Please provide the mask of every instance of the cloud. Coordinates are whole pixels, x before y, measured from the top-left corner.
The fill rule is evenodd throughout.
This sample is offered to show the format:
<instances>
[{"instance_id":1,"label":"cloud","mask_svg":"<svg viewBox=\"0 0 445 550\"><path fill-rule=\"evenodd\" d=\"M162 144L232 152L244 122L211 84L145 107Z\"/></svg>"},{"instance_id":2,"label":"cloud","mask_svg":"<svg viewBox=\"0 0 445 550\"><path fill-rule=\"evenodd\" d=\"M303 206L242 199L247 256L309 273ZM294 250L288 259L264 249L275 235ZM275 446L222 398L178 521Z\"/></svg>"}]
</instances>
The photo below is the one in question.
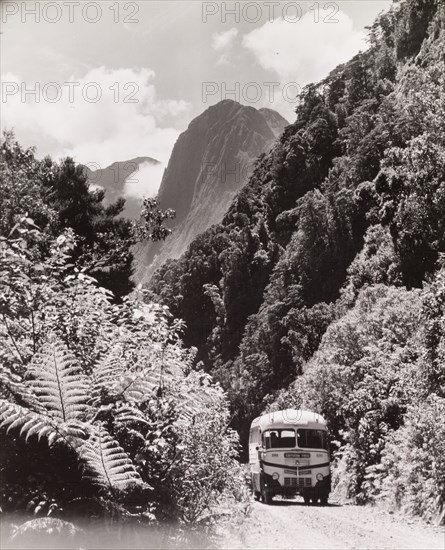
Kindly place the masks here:
<instances>
[{"instance_id":1,"label":"cloud","mask_svg":"<svg viewBox=\"0 0 445 550\"><path fill-rule=\"evenodd\" d=\"M230 63L230 55L228 54L222 54L217 61L216 65L219 66L225 65L229 65Z\"/></svg>"},{"instance_id":2,"label":"cloud","mask_svg":"<svg viewBox=\"0 0 445 550\"><path fill-rule=\"evenodd\" d=\"M262 26L243 36L242 45L252 53L263 68L275 72L280 78L283 85L287 82L296 82L301 86L320 80L339 64L344 63L359 51L366 48L365 33L354 29L352 19L346 14L340 11L336 15L337 23L315 22L313 12L307 12L300 21L292 23L281 18L267 22Z\"/></svg>"},{"instance_id":3,"label":"cloud","mask_svg":"<svg viewBox=\"0 0 445 550\"><path fill-rule=\"evenodd\" d=\"M157 195L164 171L165 167L162 163L154 165L149 162L144 162L139 166L138 170L129 176L124 183L124 195L130 197L138 199L153 197Z\"/></svg>"},{"instance_id":4,"label":"cloud","mask_svg":"<svg viewBox=\"0 0 445 550\"><path fill-rule=\"evenodd\" d=\"M224 32L218 33L216 32L212 34L212 40L211 44L213 49L217 51L221 51L230 49L233 45L234 40L238 34L238 29L234 27L229 30Z\"/></svg>"},{"instance_id":5,"label":"cloud","mask_svg":"<svg viewBox=\"0 0 445 550\"><path fill-rule=\"evenodd\" d=\"M211 44L213 49L219 52L227 52L221 54L217 61L217 66L226 65L230 65L230 54L228 53L232 48L234 44L235 39L238 34L238 29L234 27L229 30L224 32L218 33L216 32L212 34L212 39Z\"/></svg>"},{"instance_id":6,"label":"cloud","mask_svg":"<svg viewBox=\"0 0 445 550\"><path fill-rule=\"evenodd\" d=\"M174 144L179 134L179 129L161 126L164 120L176 117L190 110L191 105L182 100L158 99L154 85L155 73L147 69L109 69L103 66L87 71L81 78L71 77L67 85L62 81L45 88L46 82L25 84L28 90L37 86L38 94L34 97L29 94L22 99L21 94L25 87L19 76L9 73L3 77L2 94L5 90L5 82L9 83L9 91L18 87L18 92L2 97L3 109L2 126L8 128L14 127L18 139L25 142L34 141L23 145L39 143L47 146L43 153L49 152L55 157L72 156L80 163L95 163L104 168L113 162L141 156L150 156L163 162L167 162Z\"/></svg>"}]
</instances>

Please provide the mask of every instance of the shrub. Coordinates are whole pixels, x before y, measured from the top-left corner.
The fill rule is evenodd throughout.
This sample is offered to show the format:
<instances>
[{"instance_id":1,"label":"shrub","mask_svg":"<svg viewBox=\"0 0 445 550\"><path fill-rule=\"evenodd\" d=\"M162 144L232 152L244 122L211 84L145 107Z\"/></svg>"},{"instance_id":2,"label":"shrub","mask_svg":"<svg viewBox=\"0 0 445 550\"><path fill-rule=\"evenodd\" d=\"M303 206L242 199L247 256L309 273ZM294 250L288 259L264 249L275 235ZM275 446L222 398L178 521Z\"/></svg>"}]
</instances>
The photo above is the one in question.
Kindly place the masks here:
<instances>
[{"instance_id":1,"label":"shrub","mask_svg":"<svg viewBox=\"0 0 445 550\"><path fill-rule=\"evenodd\" d=\"M419 515L429 521L442 522L444 517L445 491L445 399L432 395L426 401L411 407L406 417L404 426L387 438L386 445L382 458L382 467L376 479L379 486L378 495L384 498L392 508L399 508L412 515Z\"/></svg>"},{"instance_id":2,"label":"shrub","mask_svg":"<svg viewBox=\"0 0 445 550\"><path fill-rule=\"evenodd\" d=\"M8 511L30 509L37 515L57 515L74 508L79 499L91 500L83 508L99 503L99 509L124 517L136 516L146 521L168 517L185 521L200 519L235 486L239 478L236 460L237 437L228 427L228 409L223 392L206 374L193 368L195 351L184 348L180 339L182 323L172 319L166 307L145 303L142 291L118 304L111 303L108 293L71 263L70 253L73 236L69 232L50 242L50 256L42 257L39 251L40 232L31 219L23 219L10 237L2 238L3 254L0 258L0 322L2 367L0 373L0 426L3 443L0 465L4 481L1 506Z\"/></svg>"}]
</instances>

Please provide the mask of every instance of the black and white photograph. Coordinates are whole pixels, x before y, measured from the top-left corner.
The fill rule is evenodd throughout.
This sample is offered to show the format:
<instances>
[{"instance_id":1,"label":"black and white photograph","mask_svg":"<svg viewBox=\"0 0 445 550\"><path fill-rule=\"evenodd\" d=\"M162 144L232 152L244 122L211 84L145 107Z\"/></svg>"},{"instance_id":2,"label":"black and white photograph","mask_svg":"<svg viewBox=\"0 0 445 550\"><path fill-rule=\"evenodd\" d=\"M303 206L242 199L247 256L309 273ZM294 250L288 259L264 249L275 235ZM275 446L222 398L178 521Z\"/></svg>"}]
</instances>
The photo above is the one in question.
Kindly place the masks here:
<instances>
[{"instance_id":1,"label":"black and white photograph","mask_svg":"<svg viewBox=\"0 0 445 550\"><path fill-rule=\"evenodd\" d=\"M445 0L0 0L0 550L445 550Z\"/></svg>"}]
</instances>

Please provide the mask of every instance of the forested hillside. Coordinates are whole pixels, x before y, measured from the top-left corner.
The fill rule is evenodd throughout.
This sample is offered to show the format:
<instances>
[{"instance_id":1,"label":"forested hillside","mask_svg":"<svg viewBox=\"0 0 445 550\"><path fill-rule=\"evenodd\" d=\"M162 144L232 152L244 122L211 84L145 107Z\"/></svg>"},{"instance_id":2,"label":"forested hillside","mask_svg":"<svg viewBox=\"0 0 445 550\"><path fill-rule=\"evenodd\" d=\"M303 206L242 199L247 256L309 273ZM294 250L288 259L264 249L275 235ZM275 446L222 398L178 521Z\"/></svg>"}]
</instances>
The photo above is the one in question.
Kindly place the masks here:
<instances>
[{"instance_id":1,"label":"forested hillside","mask_svg":"<svg viewBox=\"0 0 445 550\"><path fill-rule=\"evenodd\" d=\"M195 346L204 369L220 381L229 394L235 425L244 438L251 418L270 406L301 405L318 410L327 418L339 447L336 473L338 489L362 502L383 498L430 519L441 512L445 499L445 268L441 254L445 253L445 10L441 0L407 0L379 17L369 30L370 48L336 69L320 83L306 86L299 103L296 123L288 126L270 153L261 156L247 185L238 194L222 221L197 237L179 260L167 261L152 279L150 287L153 296L169 307L173 315L186 321L185 344Z\"/></svg>"}]
</instances>

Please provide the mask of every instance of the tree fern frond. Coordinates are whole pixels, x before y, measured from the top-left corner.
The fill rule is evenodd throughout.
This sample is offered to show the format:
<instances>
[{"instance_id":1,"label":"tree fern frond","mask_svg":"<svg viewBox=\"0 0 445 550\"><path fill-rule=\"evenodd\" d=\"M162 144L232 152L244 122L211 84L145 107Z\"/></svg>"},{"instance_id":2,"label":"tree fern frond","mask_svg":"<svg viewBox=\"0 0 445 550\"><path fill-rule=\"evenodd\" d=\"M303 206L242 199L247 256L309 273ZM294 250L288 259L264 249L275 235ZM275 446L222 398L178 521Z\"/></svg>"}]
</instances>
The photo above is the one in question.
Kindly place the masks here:
<instances>
[{"instance_id":1,"label":"tree fern frond","mask_svg":"<svg viewBox=\"0 0 445 550\"><path fill-rule=\"evenodd\" d=\"M45 414L46 411L29 387L19 376L14 374L10 371L3 367L0 371L0 387L6 390L7 394L14 399L14 401L18 404L35 411L35 412Z\"/></svg>"},{"instance_id":2,"label":"tree fern frond","mask_svg":"<svg viewBox=\"0 0 445 550\"><path fill-rule=\"evenodd\" d=\"M159 373L155 371L148 371L140 373L131 373L121 378L119 385L119 393L128 401L139 402L145 400L153 394L159 386L160 381Z\"/></svg>"},{"instance_id":3,"label":"tree fern frond","mask_svg":"<svg viewBox=\"0 0 445 550\"><path fill-rule=\"evenodd\" d=\"M20 429L19 435L27 440L33 435L37 435L39 440L44 436L50 445L58 441L64 441L72 447L74 440L86 436L82 424L74 421L67 423L62 423L48 415L41 414L16 404L1 400L0 403L0 427L7 427L7 433L15 429Z\"/></svg>"},{"instance_id":4,"label":"tree fern frond","mask_svg":"<svg viewBox=\"0 0 445 550\"><path fill-rule=\"evenodd\" d=\"M172 360L164 357L161 349L161 356L157 355L141 361L128 373L122 379L120 385L122 393L127 400L138 402L145 400L149 397L156 394L160 386L166 386L171 385L177 387L178 381L183 378L183 373L181 364Z\"/></svg>"},{"instance_id":5,"label":"tree fern frond","mask_svg":"<svg viewBox=\"0 0 445 550\"><path fill-rule=\"evenodd\" d=\"M109 350L97 363L94 369L92 381L93 382L92 395L92 399L93 403L98 403L101 399L101 395L103 391L110 393L116 393L115 388L124 374L124 370L123 351L121 345L116 345Z\"/></svg>"},{"instance_id":6,"label":"tree fern frond","mask_svg":"<svg viewBox=\"0 0 445 550\"><path fill-rule=\"evenodd\" d=\"M32 377L28 385L36 396L38 401L50 415L62 422L67 422L79 418L87 411L87 400L89 392L87 378L82 372L74 356L62 342L53 342L45 345L40 352L35 355L29 368L29 372Z\"/></svg>"},{"instance_id":7,"label":"tree fern frond","mask_svg":"<svg viewBox=\"0 0 445 550\"><path fill-rule=\"evenodd\" d=\"M158 365L154 366L150 361L142 360L140 362L129 367L122 356L121 346L117 346L101 359L95 369L93 380L93 403L98 405L104 391L109 395L120 398L126 401L140 402L155 392L160 383L161 371Z\"/></svg>"},{"instance_id":8,"label":"tree fern frond","mask_svg":"<svg viewBox=\"0 0 445 550\"><path fill-rule=\"evenodd\" d=\"M98 427L86 443L81 447L81 457L83 458L85 466L85 472L84 477L96 485L109 490L118 489L122 490L132 484L141 483L141 479L132 462L126 453L112 437L103 427Z\"/></svg>"},{"instance_id":9,"label":"tree fern frond","mask_svg":"<svg viewBox=\"0 0 445 550\"><path fill-rule=\"evenodd\" d=\"M143 412L137 408L131 405L127 404L123 404L115 410L115 420L117 423L124 424L127 426L138 424L149 425Z\"/></svg>"}]
</instances>

